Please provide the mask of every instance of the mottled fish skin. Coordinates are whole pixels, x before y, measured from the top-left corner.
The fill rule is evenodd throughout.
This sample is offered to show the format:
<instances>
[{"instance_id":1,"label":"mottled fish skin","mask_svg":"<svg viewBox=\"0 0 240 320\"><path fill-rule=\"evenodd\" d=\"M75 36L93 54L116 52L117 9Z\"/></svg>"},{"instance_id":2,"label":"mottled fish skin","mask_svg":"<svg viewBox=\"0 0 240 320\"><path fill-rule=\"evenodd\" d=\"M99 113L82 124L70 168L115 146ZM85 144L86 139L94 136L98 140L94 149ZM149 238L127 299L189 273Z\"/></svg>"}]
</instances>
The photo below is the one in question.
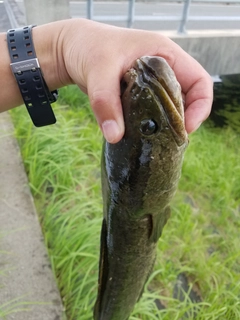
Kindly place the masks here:
<instances>
[{"instance_id":1,"label":"mottled fish skin","mask_svg":"<svg viewBox=\"0 0 240 320\"><path fill-rule=\"evenodd\" d=\"M98 297L95 305L94 314L94 320L127 320L141 295L145 284L152 270L155 261L157 242L170 213L169 204L176 190L181 172L184 151L188 143L188 139L184 125L184 111L181 94L181 89L172 70L163 58L146 56L136 61L133 67L124 76L122 82L122 102L125 124L125 134L121 141L116 144L110 144L104 140L102 156L102 185L104 218L102 226Z\"/></svg>"}]
</instances>

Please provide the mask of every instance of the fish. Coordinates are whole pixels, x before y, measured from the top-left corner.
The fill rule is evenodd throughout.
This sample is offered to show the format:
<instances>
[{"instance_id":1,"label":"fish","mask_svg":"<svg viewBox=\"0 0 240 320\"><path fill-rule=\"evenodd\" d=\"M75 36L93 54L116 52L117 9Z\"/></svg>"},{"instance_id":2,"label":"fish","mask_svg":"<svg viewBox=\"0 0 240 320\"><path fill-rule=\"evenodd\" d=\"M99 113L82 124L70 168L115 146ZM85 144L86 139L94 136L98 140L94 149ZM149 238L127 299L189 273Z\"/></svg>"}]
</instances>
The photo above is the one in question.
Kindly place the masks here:
<instances>
[{"instance_id":1,"label":"fish","mask_svg":"<svg viewBox=\"0 0 240 320\"><path fill-rule=\"evenodd\" d=\"M133 67L126 72L121 81L121 99L125 125L125 132L123 137L118 143L112 144L104 141L102 151L101 172L103 207L103 218L101 234L101 242L99 266L98 295L94 308L94 320L127 320L141 296L145 285L153 269L156 257L158 239L159 239L170 214L170 203L176 191L181 174L184 152L188 144L188 136L185 129L184 120L184 109L180 86L173 71L164 58L152 56L143 56L134 62Z\"/></svg>"}]
</instances>

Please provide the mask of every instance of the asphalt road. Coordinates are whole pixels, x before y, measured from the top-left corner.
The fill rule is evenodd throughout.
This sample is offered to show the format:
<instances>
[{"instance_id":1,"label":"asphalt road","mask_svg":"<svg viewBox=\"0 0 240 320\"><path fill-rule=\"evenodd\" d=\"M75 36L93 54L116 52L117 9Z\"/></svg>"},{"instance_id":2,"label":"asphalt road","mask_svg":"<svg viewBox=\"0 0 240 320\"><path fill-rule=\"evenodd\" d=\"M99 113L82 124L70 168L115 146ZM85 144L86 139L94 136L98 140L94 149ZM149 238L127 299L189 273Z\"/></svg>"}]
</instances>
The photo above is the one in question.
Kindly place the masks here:
<instances>
[{"instance_id":1,"label":"asphalt road","mask_svg":"<svg viewBox=\"0 0 240 320\"><path fill-rule=\"evenodd\" d=\"M8 30L10 28L11 28L10 22L7 15L4 5L2 1L0 1L0 32L2 32Z\"/></svg>"},{"instance_id":2,"label":"asphalt road","mask_svg":"<svg viewBox=\"0 0 240 320\"><path fill-rule=\"evenodd\" d=\"M192 3L190 7L190 19L187 23L187 30L191 30L234 29L240 29L240 3L236 4L204 3ZM167 17L172 17L181 18L183 7L183 3L172 2L168 3L160 2L135 2L135 16L150 16L158 21L135 21L132 27L136 28L150 30L177 30L179 26L180 21L166 21ZM120 16L121 19L126 21L111 21L111 19L103 20L106 23L125 27L128 14L128 1L119 1L110 2L98 1L94 3L93 12L94 16L102 17L103 16ZM87 17L87 1L70 1L70 13L72 17ZM0 31L3 31L9 28L9 22L7 18L3 3L3 1L0 1ZM218 19L218 17L226 17L227 21L191 21L195 16L206 17L213 17L213 19ZM16 0L19 7L23 12L23 0ZM238 21L230 21L235 18L238 18Z\"/></svg>"},{"instance_id":3,"label":"asphalt road","mask_svg":"<svg viewBox=\"0 0 240 320\"><path fill-rule=\"evenodd\" d=\"M214 20L215 18L222 16L226 17L230 20L228 21L188 21L187 26L187 30L226 29L240 29L240 4L228 4L230 5L215 3L208 4L206 3L192 3L190 7L190 19L197 16L206 17L212 16ZM179 21L161 21L161 18L165 19L173 16L181 18L183 7L183 3L177 3L135 2L135 16L142 16L147 15L155 18L159 16L159 21L135 21L132 27L137 28L151 30L177 30L179 25ZM128 1L120 2L101 2L99 1L94 3L93 12L94 16L113 16L115 15L127 18L128 12ZM72 1L70 7L70 12L72 17L86 17L87 6L86 2ZM126 21L118 22L109 20L104 21L108 23L120 26L126 26ZM238 17L238 21L230 21L233 17Z\"/></svg>"}]
</instances>

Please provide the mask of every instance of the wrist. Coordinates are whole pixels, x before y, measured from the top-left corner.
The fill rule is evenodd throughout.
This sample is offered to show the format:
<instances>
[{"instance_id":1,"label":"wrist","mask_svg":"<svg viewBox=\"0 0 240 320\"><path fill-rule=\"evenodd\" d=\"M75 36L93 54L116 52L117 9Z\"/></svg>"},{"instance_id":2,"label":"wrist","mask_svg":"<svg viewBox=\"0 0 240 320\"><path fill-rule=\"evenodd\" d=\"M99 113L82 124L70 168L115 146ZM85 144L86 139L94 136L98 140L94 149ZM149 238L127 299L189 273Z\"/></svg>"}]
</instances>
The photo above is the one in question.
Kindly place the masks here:
<instances>
[{"instance_id":1,"label":"wrist","mask_svg":"<svg viewBox=\"0 0 240 320\"><path fill-rule=\"evenodd\" d=\"M37 57L45 80L50 90L53 90L64 86L72 82L71 81L66 71L63 55L63 39L64 21L60 21L38 26L32 29L32 33L34 45Z\"/></svg>"},{"instance_id":2,"label":"wrist","mask_svg":"<svg viewBox=\"0 0 240 320\"><path fill-rule=\"evenodd\" d=\"M65 20L62 31L60 40L62 52L62 59L64 67L65 72L62 77L64 84L77 84L83 92L87 93L86 81L87 77L86 62L86 58L89 58L92 54L92 44L90 39L93 32L92 25L93 22L85 19L78 18L74 19ZM93 62L96 63L96 61Z\"/></svg>"}]
</instances>

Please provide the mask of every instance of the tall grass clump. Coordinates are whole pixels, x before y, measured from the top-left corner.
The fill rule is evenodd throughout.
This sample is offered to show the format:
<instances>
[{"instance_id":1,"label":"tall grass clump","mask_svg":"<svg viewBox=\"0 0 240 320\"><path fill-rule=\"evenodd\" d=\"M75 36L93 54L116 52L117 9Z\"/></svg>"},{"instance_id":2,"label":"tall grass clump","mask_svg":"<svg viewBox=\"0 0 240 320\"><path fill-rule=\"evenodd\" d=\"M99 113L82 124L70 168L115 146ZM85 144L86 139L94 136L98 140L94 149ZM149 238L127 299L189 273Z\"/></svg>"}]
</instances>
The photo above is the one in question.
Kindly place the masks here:
<instances>
[{"instance_id":1,"label":"tall grass clump","mask_svg":"<svg viewBox=\"0 0 240 320\"><path fill-rule=\"evenodd\" d=\"M184 319L212 320L225 319L240 319L240 240L239 236L240 218L240 174L238 136L230 129L215 129L209 126L202 126L198 131L190 136L190 143L185 155L182 176L178 191L172 204L172 213L159 242L157 260L142 297L134 309L131 320ZM17 108L12 113L17 138L19 142L30 186L35 202L54 272L66 311L69 320L92 320L92 311L97 292L97 286L100 232L102 216L102 203L100 185L100 162L102 137L90 109L86 96L81 96L76 87L62 91L61 103L55 106L55 112L58 120L57 125L34 129L24 108ZM180 281L181 277L187 278L187 290L183 289Z\"/></svg>"}]
</instances>

